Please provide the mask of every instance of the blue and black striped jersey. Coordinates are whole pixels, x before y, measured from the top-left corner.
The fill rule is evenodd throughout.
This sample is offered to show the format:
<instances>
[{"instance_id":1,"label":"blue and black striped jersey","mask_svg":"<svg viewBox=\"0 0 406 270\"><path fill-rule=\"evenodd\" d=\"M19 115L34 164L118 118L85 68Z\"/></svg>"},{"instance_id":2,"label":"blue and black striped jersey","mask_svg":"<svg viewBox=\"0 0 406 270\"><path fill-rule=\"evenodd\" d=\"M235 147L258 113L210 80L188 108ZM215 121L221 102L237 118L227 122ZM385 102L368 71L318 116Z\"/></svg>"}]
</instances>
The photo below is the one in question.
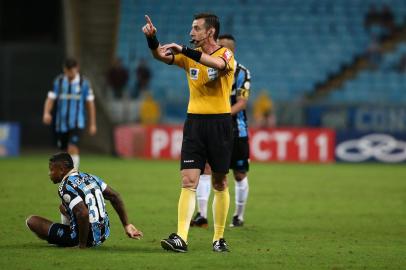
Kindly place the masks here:
<instances>
[{"instance_id":1,"label":"blue and black striped jersey","mask_svg":"<svg viewBox=\"0 0 406 270\"><path fill-rule=\"evenodd\" d=\"M107 186L103 180L98 177L93 175L72 170L62 181L59 186L58 192L63 204L67 210L70 217L70 224L72 233L71 237L74 238L78 232L78 226L76 218L73 213L73 209L78 203L83 201L87 207L89 212L89 221L90 225L89 232L93 237L93 246L100 245L110 235L109 218L105 208L104 198L102 193L106 188Z\"/></svg>"},{"instance_id":2,"label":"blue and black striped jersey","mask_svg":"<svg viewBox=\"0 0 406 270\"><path fill-rule=\"evenodd\" d=\"M54 113L55 132L67 132L73 129L82 129L85 127L86 117L86 101L94 101L94 95L89 81L78 74L70 83L67 77L61 74L54 81L53 88L54 89L48 92L48 98L55 100Z\"/></svg>"},{"instance_id":3,"label":"blue and black striped jersey","mask_svg":"<svg viewBox=\"0 0 406 270\"><path fill-rule=\"evenodd\" d=\"M232 88L231 97L231 107L237 102L237 98L240 97L248 99L250 92L250 84L251 76L249 70L241 64L236 62L236 67L234 77L234 82ZM248 137L248 128L246 110L242 110L233 116L233 123L235 134L235 136L242 137Z\"/></svg>"}]
</instances>

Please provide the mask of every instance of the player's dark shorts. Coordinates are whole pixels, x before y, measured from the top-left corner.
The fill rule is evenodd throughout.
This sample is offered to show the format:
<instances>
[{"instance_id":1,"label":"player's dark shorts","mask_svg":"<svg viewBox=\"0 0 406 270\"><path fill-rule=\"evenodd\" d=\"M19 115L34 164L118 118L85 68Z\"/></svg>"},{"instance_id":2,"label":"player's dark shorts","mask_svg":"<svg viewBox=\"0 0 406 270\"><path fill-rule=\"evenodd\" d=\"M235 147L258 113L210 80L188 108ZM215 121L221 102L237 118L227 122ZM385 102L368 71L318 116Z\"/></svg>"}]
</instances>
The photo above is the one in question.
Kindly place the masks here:
<instances>
[{"instance_id":1,"label":"player's dark shorts","mask_svg":"<svg viewBox=\"0 0 406 270\"><path fill-rule=\"evenodd\" d=\"M49 230L48 237L48 241L50 244L54 244L61 247L69 247L78 246L79 244L79 236L78 232L72 233L71 227L70 226L58 223L53 223L55 224L52 224ZM93 237L90 231L89 234L87 244L88 248L89 247L93 246Z\"/></svg>"},{"instance_id":2,"label":"player's dark shorts","mask_svg":"<svg viewBox=\"0 0 406 270\"><path fill-rule=\"evenodd\" d=\"M56 132L55 136L56 138L57 147L61 150L66 151L68 146L68 144L79 146L81 136L82 132L82 129L73 129L66 132Z\"/></svg>"},{"instance_id":3,"label":"player's dark shorts","mask_svg":"<svg viewBox=\"0 0 406 270\"><path fill-rule=\"evenodd\" d=\"M230 165L230 169L232 169L239 172L248 172L249 170L249 153L250 151L249 146L249 142L248 137L234 137L234 141L231 159Z\"/></svg>"},{"instance_id":4,"label":"player's dark shorts","mask_svg":"<svg viewBox=\"0 0 406 270\"><path fill-rule=\"evenodd\" d=\"M213 172L222 173L228 173L230 164L233 141L232 122L231 114L188 114L183 129L183 137L181 153L181 169L200 169L202 174L204 171L206 160L209 164Z\"/></svg>"}]
</instances>

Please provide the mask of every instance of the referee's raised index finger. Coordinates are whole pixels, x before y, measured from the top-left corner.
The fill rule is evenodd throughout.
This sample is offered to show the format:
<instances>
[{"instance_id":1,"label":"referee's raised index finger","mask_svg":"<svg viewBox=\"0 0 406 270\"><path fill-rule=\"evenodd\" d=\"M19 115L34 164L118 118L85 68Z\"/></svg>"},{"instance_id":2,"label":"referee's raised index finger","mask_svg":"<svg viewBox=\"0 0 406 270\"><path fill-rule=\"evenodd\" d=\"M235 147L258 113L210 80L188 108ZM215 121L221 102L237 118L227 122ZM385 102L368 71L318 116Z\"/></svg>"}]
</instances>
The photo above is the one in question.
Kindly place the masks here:
<instances>
[{"instance_id":1,"label":"referee's raised index finger","mask_svg":"<svg viewBox=\"0 0 406 270\"><path fill-rule=\"evenodd\" d=\"M153 24L149 16L147 15L145 15L145 18L148 24L153 25Z\"/></svg>"}]
</instances>

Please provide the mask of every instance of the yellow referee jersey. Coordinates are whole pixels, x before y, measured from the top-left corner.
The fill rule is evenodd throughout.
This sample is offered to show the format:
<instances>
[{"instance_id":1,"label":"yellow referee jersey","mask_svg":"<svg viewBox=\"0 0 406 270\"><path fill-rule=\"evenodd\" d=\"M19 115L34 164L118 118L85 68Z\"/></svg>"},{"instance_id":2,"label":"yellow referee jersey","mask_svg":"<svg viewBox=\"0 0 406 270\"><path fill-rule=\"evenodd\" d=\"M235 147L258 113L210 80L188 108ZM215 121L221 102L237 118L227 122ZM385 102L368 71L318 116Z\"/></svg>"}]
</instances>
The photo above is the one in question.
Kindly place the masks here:
<instances>
[{"instance_id":1,"label":"yellow referee jersey","mask_svg":"<svg viewBox=\"0 0 406 270\"><path fill-rule=\"evenodd\" d=\"M225 70L219 70L205 66L181 54L175 55L173 63L182 68L186 71L190 93L188 108L188 113L199 114L216 114L231 113L230 94L234 78L234 72L235 66L233 53L227 48L222 47L211 54L211 56L223 58L227 64Z\"/></svg>"}]
</instances>

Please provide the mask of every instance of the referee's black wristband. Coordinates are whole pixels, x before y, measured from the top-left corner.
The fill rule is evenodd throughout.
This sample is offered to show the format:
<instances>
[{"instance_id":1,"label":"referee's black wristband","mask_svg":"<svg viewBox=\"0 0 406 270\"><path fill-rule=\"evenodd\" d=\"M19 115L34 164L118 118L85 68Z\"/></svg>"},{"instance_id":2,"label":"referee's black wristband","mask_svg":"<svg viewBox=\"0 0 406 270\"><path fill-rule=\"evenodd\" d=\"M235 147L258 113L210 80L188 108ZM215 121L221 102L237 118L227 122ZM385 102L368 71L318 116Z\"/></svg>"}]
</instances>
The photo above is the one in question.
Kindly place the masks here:
<instances>
[{"instance_id":1,"label":"referee's black wristband","mask_svg":"<svg viewBox=\"0 0 406 270\"><path fill-rule=\"evenodd\" d=\"M152 50L154 50L158 48L159 46L159 42L156 36L156 35L151 36L153 37L146 36L147 41L148 45L148 47Z\"/></svg>"},{"instance_id":2,"label":"referee's black wristband","mask_svg":"<svg viewBox=\"0 0 406 270\"><path fill-rule=\"evenodd\" d=\"M192 49L185 46L183 46L182 49L181 53L187 57L197 62L199 62L201 58L202 54L202 52L195 50Z\"/></svg>"}]
</instances>

